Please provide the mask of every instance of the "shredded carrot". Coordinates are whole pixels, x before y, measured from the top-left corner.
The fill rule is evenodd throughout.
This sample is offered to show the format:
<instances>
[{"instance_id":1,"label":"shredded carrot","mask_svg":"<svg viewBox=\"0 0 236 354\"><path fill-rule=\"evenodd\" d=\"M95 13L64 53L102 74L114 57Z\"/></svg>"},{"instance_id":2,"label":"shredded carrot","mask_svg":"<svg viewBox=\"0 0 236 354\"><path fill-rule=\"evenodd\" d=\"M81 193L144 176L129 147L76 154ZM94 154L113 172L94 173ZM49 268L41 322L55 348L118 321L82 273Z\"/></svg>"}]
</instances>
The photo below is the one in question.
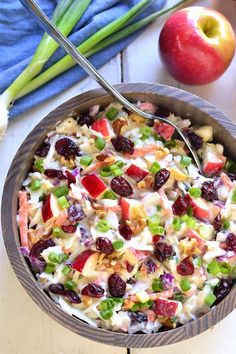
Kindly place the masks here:
<instances>
[{"instance_id":1,"label":"shredded carrot","mask_svg":"<svg viewBox=\"0 0 236 354\"><path fill-rule=\"evenodd\" d=\"M154 144L151 144L143 147L137 148L134 149L134 153L132 155L128 154L125 154L125 156L133 159L134 158L145 156L146 154L154 152L152 153L154 153L161 148L159 146Z\"/></svg>"},{"instance_id":2,"label":"shredded carrot","mask_svg":"<svg viewBox=\"0 0 236 354\"><path fill-rule=\"evenodd\" d=\"M28 215L29 213L28 208L27 193L22 191L21 190L18 194L19 200L19 223L18 221L20 233L21 246L26 248L29 249L28 229Z\"/></svg>"}]
</instances>

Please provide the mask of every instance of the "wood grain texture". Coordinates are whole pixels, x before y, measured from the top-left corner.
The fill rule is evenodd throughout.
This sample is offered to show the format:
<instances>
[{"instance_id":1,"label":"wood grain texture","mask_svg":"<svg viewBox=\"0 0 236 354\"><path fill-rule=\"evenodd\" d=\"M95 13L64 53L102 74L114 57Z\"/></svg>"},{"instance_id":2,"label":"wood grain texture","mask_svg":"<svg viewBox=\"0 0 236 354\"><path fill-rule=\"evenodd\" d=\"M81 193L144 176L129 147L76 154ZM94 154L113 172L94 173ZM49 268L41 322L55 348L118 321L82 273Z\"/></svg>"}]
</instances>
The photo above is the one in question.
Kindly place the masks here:
<instances>
[{"instance_id":1,"label":"wood grain texture","mask_svg":"<svg viewBox=\"0 0 236 354\"><path fill-rule=\"evenodd\" d=\"M93 328L81 321L64 313L39 287L19 250L19 239L15 216L17 211L17 194L32 162L34 153L44 138L46 134L58 121L79 109L82 112L86 111L92 104L99 103L103 106L112 100L106 95L103 90L94 90L80 95L70 100L56 109L40 122L32 131L21 146L12 163L5 183L2 206L2 225L4 240L10 262L19 280L33 299L47 314L72 331L85 337L103 343L123 347L137 347L141 348L159 346L177 342L194 336L211 327L231 312L236 306L235 287L224 301L205 315L195 321L171 331L149 335L143 334L130 335ZM142 84L125 84L116 86L119 91L132 101L141 100L148 100L168 108L173 112L182 116L186 116L194 122L211 124L214 128L215 138L226 145L228 153L236 159L236 127L226 116L209 103L189 93L167 86L166 85Z\"/></svg>"}]
</instances>

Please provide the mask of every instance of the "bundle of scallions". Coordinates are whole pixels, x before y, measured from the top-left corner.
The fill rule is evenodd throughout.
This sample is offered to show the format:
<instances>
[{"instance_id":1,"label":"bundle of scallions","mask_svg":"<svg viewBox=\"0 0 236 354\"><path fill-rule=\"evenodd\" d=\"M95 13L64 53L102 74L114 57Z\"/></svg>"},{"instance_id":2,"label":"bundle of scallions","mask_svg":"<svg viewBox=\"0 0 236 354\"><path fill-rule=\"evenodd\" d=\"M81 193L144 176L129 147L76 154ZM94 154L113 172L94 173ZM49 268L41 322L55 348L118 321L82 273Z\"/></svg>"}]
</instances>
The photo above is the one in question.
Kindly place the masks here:
<instances>
[{"instance_id":1,"label":"bundle of scallions","mask_svg":"<svg viewBox=\"0 0 236 354\"><path fill-rule=\"evenodd\" d=\"M49 35L44 34L36 50L30 63L8 88L0 95L0 139L5 134L8 123L9 109L14 101L24 96L40 87L57 76L76 65L71 57L67 55L43 72L44 66L59 46ZM141 0L136 5L131 8L128 12L110 23L87 39L76 48L87 57L92 55L146 26L157 18L177 8L185 3L189 2L189 0L181 0L177 1L172 5L154 13L142 19L135 22L134 20L142 11L155 2L154 0ZM65 36L69 35L84 13L90 4L92 0L61 0L58 4L53 13L52 20Z\"/></svg>"}]
</instances>

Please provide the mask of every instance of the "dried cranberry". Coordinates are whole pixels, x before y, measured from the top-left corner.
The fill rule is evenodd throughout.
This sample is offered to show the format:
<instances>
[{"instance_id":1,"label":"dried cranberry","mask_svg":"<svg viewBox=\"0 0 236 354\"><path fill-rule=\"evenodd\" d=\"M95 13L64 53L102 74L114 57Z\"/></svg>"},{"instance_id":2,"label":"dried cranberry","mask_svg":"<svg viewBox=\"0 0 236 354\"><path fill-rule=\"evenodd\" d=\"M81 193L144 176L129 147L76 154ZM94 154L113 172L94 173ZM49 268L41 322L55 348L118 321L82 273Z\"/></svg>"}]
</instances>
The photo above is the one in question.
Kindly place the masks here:
<instances>
[{"instance_id":1,"label":"dried cranberry","mask_svg":"<svg viewBox=\"0 0 236 354\"><path fill-rule=\"evenodd\" d=\"M236 235L232 233L231 233L227 236L226 241L226 250L228 251L232 251L236 252Z\"/></svg>"},{"instance_id":2,"label":"dried cranberry","mask_svg":"<svg viewBox=\"0 0 236 354\"><path fill-rule=\"evenodd\" d=\"M127 180L124 177L120 176L116 176L118 177L114 177L111 181L111 189L117 194L121 196L127 197L132 195L133 194L133 190L131 186Z\"/></svg>"},{"instance_id":3,"label":"dried cranberry","mask_svg":"<svg viewBox=\"0 0 236 354\"><path fill-rule=\"evenodd\" d=\"M154 183L154 190L156 191L160 189L167 181L169 179L170 173L167 169L161 169L157 174L156 172Z\"/></svg>"},{"instance_id":4,"label":"dried cranberry","mask_svg":"<svg viewBox=\"0 0 236 354\"><path fill-rule=\"evenodd\" d=\"M45 175L49 178L57 178L62 180L67 178L64 176L62 171L61 170L53 169L46 169L44 172Z\"/></svg>"},{"instance_id":5,"label":"dried cranberry","mask_svg":"<svg viewBox=\"0 0 236 354\"><path fill-rule=\"evenodd\" d=\"M66 158L70 158L70 157L74 158L74 157L79 155L79 148L76 144L75 142L70 139L65 137L57 141L55 145L55 149L58 154L65 157Z\"/></svg>"},{"instance_id":6,"label":"dried cranberry","mask_svg":"<svg viewBox=\"0 0 236 354\"><path fill-rule=\"evenodd\" d=\"M63 295L64 295L67 300L72 303L77 304L81 303L81 300L77 293L73 290L65 290Z\"/></svg>"},{"instance_id":7,"label":"dried cranberry","mask_svg":"<svg viewBox=\"0 0 236 354\"><path fill-rule=\"evenodd\" d=\"M194 272L194 266L189 256L185 258L177 265L177 270L178 274L182 275L183 276L192 275Z\"/></svg>"},{"instance_id":8,"label":"dried cranberry","mask_svg":"<svg viewBox=\"0 0 236 354\"><path fill-rule=\"evenodd\" d=\"M114 250L112 243L108 238L104 237L98 237L96 241L96 249L101 252L107 255L113 254Z\"/></svg>"},{"instance_id":9,"label":"dried cranberry","mask_svg":"<svg viewBox=\"0 0 236 354\"><path fill-rule=\"evenodd\" d=\"M71 184L76 183L76 179L75 176L71 175L73 174L67 170L66 169L65 174L68 182L68 186L69 188Z\"/></svg>"},{"instance_id":10,"label":"dried cranberry","mask_svg":"<svg viewBox=\"0 0 236 354\"><path fill-rule=\"evenodd\" d=\"M154 235L152 238L153 243L156 244L161 240L161 236L157 235Z\"/></svg>"},{"instance_id":11,"label":"dried cranberry","mask_svg":"<svg viewBox=\"0 0 236 354\"><path fill-rule=\"evenodd\" d=\"M108 285L109 291L111 296L116 297L122 297L125 295L126 289L126 284L124 280L116 273L113 273L108 279Z\"/></svg>"},{"instance_id":12,"label":"dried cranberry","mask_svg":"<svg viewBox=\"0 0 236 354\"><path fill-rule=\"evenodd\" d=\"M217 299L215 303L216 304L217 304L222 301L225 297L230 291L233 285L233 281L230 279L221 279L218 285L215 287L213 292Z\"/></svg>"},{"instance_id":13,"label":"dried cranberry","mask_svg":"<svg viewBox=\"0 0 236 354\"><path fill-rule=\"evenodd\" d=\"M80 204L78 203L71 205L68 210L68 217L71 222L77 222L82 220L85 216L84 212Z\"/></svg>"},{"instance_id":14,"label":"dried cranberry","mask_svg":"<svg viewBox=\"0 0 236 354\"><path fill-rule=\"evenodd\" d=\"M184 215L187 211L188 207L188 205L184 198L183 198L180 196L178 196L178 197L172 206L172 208L174 215L180 216Z\"/></svg>"},{"instance_id":15,"label":"dried cranberry","mask_svg":"<svg viewBox=\"0 0 236 354\"><path fill-rule=\"evenodd\" d=\"M214 187L214 182L209 181L205 181L207 182L204 182L201 189L202 193L202 197L208 201L213 201L218 199L218 197L216 189Z\"/></svg>"},{"instance_id":16,"label":"dried cranberry","mask_svg":"<svg viewBox=\"0 0 236 354\"><path fill-rule=\"evenodd\" d=\"M42 252L46 249L50 247L54 247L55 246L55 242L51 239L43 239L45 240L41 240L34 244L30 251L29 256L30 257L34 257L41 260L45 260L44 259L41 255Z\"/></svg>"},{"instance_id":17,"label":"dried cranberry","mask_svg":"<svg viewBox=\"0 0 236 354\"><path fill-rule=\"evenodd\" d=\"M128 313L131 319L131 325L137 323L146 323L148 320L147 314L142 312L130 312Z\"/></svg>"},{"instance_id":18,"label":"dried cranberry","mask_svg":"<svg viewBox=\"0 0 236 354\"><path fill-rule=\"evenodd\" d=\"M203 141L202 137L198 136L197 134L190 130L186 130L188 131L185 131L185 133L191 144L194 149L199 150L203 145Z\"/></svg>"},{"instance_id":19,"label":"dried cranberry","mask_svg":"<svg viewBox=\"0 0 236 354\"><path fill-rule=\"evenodd\" d=\"M62 225L61 227L64 232L67 233L71 234L76 232L77 227L73 225Z\"/></svg>"},{"instance_id":20,"label":"dried cranberry","mask_svg":"<svg viewBox=\"0 0 236 354\"><path fill-rule=\"evenodd\" d=\"M78 121L77 121L79 125L85 125L83 124L87 125L87 127L91 126L94 122L96 120L92 117L88 115L83 116L79 117Z\"/></svg>"},{"instance_id":21,"label":"dried cranberry","mask_svg":"<svg viewBox=\"0 0 236 354\"><path fill-rule=\"evenodd\" d=\"M134 152L134 144L130 139L123 137L125 136L119 135L115 138L112 138L111 141L113 145L115 150L118 152L122 152L130 154L133 154Z\"/></svg>"},{"instance_id":22,"label":"dried cranberry","mask_svg":"<svg viewBox=\"0 0 236 354\"><path fill-rule=\"evenodd\" d=\"M120 226L119 224L119 232L124 239L127 240L131 240L132 235L132 231L129 226L125 224L121 224Z\"/></svg>"},{"instance_id":23,"label":"dried cranberry","mask_svg":"<svg viewBox=\"0 0 236 354\"><path fill-rule=\"evenodd\" d=\"M50 284L48 288L48 290L54 294L61 295L63 295L65 290L64 285L60 283L56 284Z\"/></svg>"},{"instance_id":24,"label":"dried cranberry","mask_svg":"<svg viewBox=\"0 0 236 354\"><path fill-rule=\"evenodd\" d=\"M221 230L222 227L221 222L221 215L220 213L214 218L213 222L213 226L215 230L216 232L217 230L217 232Z\"/></svg>"},{"instance_id":25,"label":"dried cranberry","mask_svg":"<svg viewBox=\"0 0 236 354\"><path fill-rule=\"evenodd\" d=\"M159 262L163 262L164 261L168 258L174 255L173 248L172 246L164 242L159 242L155 244L154 253L155 256Z\"/></svg>"},{"instance_id":26,"label":"dried cranberry","mask_svg":"<svg viewBox=\"0 0 236 354\"><path fill-rule=\"evenodd\" d=\"M42 143L42 144L37 150L35 154L36 155L40 157L46 157L48 153L50 148L50 144L45 142Z\"/></svg>"},{"instance_id":27,"label":"dried cranberry","mask_svg":"<svg viewBox=\"0 0 236 354\"><path fill-rule=\"evenodd\" d=\"M143 264L145 266L147 274L149 274L153 273L157 270L157 266L155 262L150 258L149 258L145 260Z\"/></svg>"},{"instance_id":28,"label":"dried cranberry","mask_svg":"<svg viewBox=\"0 0 236 354\"><path fill-rule=\"evenodd\" d=\"M104 293L104 289L100 286L96 284L92 283L90 283L82 289L81 294L85 296L93 297L94 298L98 298L102 297Z\"/></svg>"}]
</instances>

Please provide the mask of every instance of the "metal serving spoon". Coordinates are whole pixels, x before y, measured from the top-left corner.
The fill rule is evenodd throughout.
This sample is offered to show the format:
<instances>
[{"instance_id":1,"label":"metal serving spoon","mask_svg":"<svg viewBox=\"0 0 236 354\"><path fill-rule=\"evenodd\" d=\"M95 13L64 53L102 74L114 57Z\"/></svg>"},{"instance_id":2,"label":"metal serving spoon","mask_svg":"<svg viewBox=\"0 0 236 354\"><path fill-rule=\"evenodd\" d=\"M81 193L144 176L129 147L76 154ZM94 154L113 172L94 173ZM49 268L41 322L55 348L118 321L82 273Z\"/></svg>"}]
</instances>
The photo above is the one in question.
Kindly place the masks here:
<instances>
[{"instance_id":1,"label":"metal serving spoon","mask_svg":"<svg viewBox=\"0 0 236 354\"><path fill-rule=\"evenodd\" d=\"M77 49L57 28L53 23L44 13L36 3L32 0L20 0L22 4L36 19L41 28L45 30L59 45L62 48L73 58L75 62L81 66L88 74L90 76L96 80L102 88L106 90L113 98L123 105L126 109L143 117L152 120L157 119L168 124L172 125L181 137L187 146L192 155L197 166L201 174L202 172L201 164L197 154L193 149L188 139L185 135L175 124L168 120L164 118L144 112L132 104L125 98L111 85L103 78L95 68Z\"/></svg>"}]
</instances>

